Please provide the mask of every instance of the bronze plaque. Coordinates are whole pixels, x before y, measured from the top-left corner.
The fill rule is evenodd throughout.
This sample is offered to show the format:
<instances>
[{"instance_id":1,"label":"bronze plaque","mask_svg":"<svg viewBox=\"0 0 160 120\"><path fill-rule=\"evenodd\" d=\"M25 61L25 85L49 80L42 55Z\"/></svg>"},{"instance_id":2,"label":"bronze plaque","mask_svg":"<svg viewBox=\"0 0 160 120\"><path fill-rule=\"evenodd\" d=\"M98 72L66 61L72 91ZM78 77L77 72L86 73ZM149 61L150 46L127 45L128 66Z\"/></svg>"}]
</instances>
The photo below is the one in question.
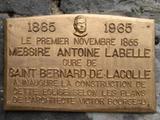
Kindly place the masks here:
<instances>
[{"instance_id":1,"label":"bronze plaque","mask_svg":"<svg viewBox=\"0 0 160 120\"><path fill-rule=\"evenodd\" d=\"M154 54L154 20L115 16L103 15L74 14L72 15L57 15L37 17L15 18L10 18L6 20L6 26L5 69L5 110L33 110L68 111L86 111L119 112L153 112L156 110L155 89Z\"/></svg>"}]
</instances>

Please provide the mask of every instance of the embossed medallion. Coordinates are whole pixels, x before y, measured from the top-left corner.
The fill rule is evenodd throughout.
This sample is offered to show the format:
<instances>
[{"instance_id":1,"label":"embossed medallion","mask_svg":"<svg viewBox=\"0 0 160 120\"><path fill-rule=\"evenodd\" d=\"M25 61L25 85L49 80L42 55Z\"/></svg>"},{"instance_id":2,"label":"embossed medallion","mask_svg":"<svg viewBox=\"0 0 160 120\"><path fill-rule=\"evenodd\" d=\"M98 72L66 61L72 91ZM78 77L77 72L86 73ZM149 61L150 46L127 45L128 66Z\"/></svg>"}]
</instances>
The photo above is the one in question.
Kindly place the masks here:
<instances>
[{"instance_id":1,"label":"embossed medallion","mask_svg":"<svg viewBox=\"0 0 160 120\"><path fill-rule=\"evenodd\" d=\"M149 19L144 19L104 15L75 14L71 15L58 15L34 17L16 18L10 18L6 20L5 63L5 110L38 110L61 111L80 111L113 112L154 112L156 109L155 90L154 53L154 21Z\"/></svg>"}]
</instances>

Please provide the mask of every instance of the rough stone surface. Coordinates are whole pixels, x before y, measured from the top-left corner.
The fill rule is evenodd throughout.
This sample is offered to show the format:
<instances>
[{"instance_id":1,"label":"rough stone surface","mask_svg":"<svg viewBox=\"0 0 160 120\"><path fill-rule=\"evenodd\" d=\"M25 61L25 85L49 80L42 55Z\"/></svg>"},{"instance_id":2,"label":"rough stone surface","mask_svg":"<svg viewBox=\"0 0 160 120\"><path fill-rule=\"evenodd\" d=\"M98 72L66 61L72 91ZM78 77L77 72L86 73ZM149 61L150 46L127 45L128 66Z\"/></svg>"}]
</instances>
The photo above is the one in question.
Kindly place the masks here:
<instances>
[{"instance_id":1,"label":"rough stone surface","mask_svg":"<svg viewBox=\"0 0 160 120\"><path fill-rule=\"evenodd\" d=\"M0 95L2 91L1 91L3 83L3 60L4 56L3 58L4 52L4 21L7 17L8 19L8 14L0 14Z\"/></svg>"},{"instance_id":2,"label":"rough stone surface","mask_svg":"<svg viewBox=\"0 0 160 120\"><path fill-rule=\"evenodd\" d=\"M63 14L63 10L62 12L59 7L60 3L60 1L58 0L53 0L51 11L52 14Z\"/></svg>"},{"instance_id":3,"label":"rough stone surface","mask_svg":"<svg viewBox=\"0 0 160 120\"><path fill-rule=\"evenodd\" d=\"M160 112L160 24L156 24L156 37L155 42L156 40L155 44L156 42L155 51L156 59L155 63L156 69L156 87L157 91L156 89L157 93L156 91L157 95L157 111Z\"/></svg>"},{"instance_id":4,"label":"rough stone surface","mask_svg":"<svg viewBox=\"0 0 160 120\"><path fill-rule=\"evenodd\" d=\"M160 5L158 1L154 0L61 0L61 2L60 9L65 13L83 13L81 12L89 13L93 13L110 14L119 15L132 16L141 17L154 18L157 20L159 20L160 16L159 15L160 9Z\"/></svg>"},{"instance_id":5,"label":"rough stone surface","mask_svg":"<svg viewBox=\"0 0 160 120\"><path fill-rule=\"evenodd\" d=\"M151 114L138 114L124 113L88 113L89 118L92 120L158 120L160 119L160 115L159 113Z\"/></svg>"},{"instance_id":6,"label":"rough stone surface","mask_svg":"<svg viewBox=\"0 0 160 120\"><path fill-rule=\"evenodd\" d=\"M56 120L160 120L160 0L0 0L0 120ZM156 57L155 61L156 71L156 81L157 109L157 113L147 114L148 113L140 114L118 113L80 113L46 112L5 112L3 109L3 91L4 93L3 86L3 54L4 32L3 21L5 18L12 17L30 16L35 15L59 14L64 13L91 13L106 14L119 15L135 17L151 18L155 19L156 23L155 49Z\"/></svg>"},{"instance_id":7,"label":"rough stone surface","mask_svg":"<svg viewBox=\"0 0 160 120\"><path fill-rule=\"evenodd\" d=\"M0 14L0 120L4 120L5 113L2 106L3 106L3 91L4 93L3 86L3 60L4 56L3 58L4 52L4 48L3 50L4 46L4 21L7 17L8 19L8 14Z\"/></svg>"},{"instance_id":8,"label":"rough stone surface","mask_svg":"<svg viewBox=\"0 0 160 120\"><path fill-rule=\"evenodd\" d=\"M5 118L5 120L89 120L89 118L83 113L69 113L65 112L67 113L59 112L7 112Z\"/></svg>"},{"instance_id":9,"label":"rough stone surface","mask_svg":"<svg viewBox=\"0 0 160 120\"><path fill-rule=\"evenodd\" d=\"M27 15L42 15L51 14L52 2L52 0L0 0L0 12L6 12L12 14Z\"/></svg>"}]
</instances>

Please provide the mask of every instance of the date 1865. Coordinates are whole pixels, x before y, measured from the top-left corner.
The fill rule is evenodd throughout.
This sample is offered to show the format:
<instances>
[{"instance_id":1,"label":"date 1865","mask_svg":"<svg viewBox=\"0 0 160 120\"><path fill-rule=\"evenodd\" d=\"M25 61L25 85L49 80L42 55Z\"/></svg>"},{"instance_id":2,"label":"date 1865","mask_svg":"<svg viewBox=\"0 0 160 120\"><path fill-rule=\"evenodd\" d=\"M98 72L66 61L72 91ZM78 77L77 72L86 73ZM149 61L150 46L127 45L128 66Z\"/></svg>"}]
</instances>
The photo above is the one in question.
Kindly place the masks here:
<instances>
[{"instance_id":1,"label":"date 1865","mask_svg":"<svg viewBox=\"0 0 160 120\"><path fill-rule=\"evenodd\" d=\"M56 22L40 22L42 23L36 22L28 22L28 32L54 32L56 30L55 23Z\"/></svg>"}]
</instances>

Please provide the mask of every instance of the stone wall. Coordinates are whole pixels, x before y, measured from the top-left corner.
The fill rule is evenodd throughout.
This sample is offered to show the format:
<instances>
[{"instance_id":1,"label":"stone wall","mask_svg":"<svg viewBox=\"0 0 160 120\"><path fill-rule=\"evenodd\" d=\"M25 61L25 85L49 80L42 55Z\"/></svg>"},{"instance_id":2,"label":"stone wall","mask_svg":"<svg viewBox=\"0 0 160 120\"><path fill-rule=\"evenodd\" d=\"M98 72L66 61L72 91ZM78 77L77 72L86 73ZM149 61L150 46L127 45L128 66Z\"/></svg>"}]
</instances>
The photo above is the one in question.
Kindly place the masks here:
<instances>
[{"instance_id":1,"label":"stone wall","mask_svg":"<svg viewBox=\"0 0 160 120\"><path fill-rule=\"evenodd\" d=\"M0 0L0 120L160 120L160 42L159 44L160 38L160 0ZM3 89L3 53L4 33L3 20L10 17L33 16L41 15L62 14L71 14L74 13L92 13L103 14L118 15L134 17L145 18L150 18L155 19L156 23L155 49L156 53L156 59L155 63L156 67L156 78L157 100L157 113L148 114L148 113L139 114L133 113L134 114L128 113L78 113L56 112L23 112L25 111L19 112L5 112L3 109L3 101L4 103L3 94L4 90Z\"/></svg>"}]
</instances>

